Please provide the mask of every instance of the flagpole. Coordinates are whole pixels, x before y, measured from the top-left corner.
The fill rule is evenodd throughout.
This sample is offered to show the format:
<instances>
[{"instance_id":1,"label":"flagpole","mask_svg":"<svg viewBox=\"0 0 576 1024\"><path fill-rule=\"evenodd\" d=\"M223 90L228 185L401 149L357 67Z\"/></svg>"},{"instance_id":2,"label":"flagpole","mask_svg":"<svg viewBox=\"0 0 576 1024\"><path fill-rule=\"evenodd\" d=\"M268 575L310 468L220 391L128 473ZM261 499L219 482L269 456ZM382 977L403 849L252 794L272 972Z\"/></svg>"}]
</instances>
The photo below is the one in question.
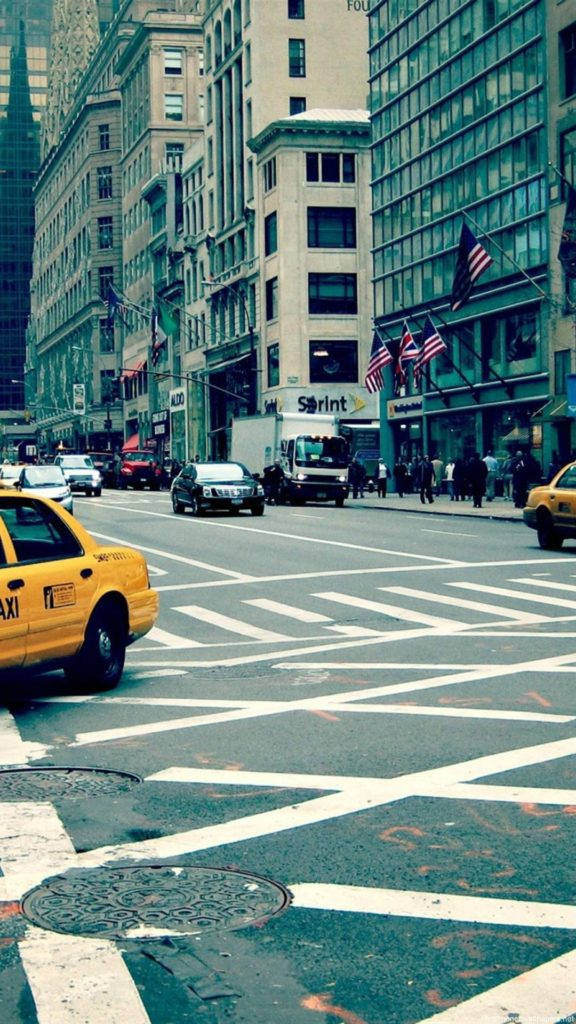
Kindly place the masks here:
<instances>
[{"instance_id":1,"label":"flagpole","mask_svg":"<svg viewBox=\"0 0 576 1024\"><path fill-rule=\"evenodd\" d=\"M462 215L472 223L478 232L488 239L496 248L522 275L539 293L543 299L551 303L553 302L552 298L538 286L531 276L518 264L516 260L507 253L493 237L491 233L483 229L473 217L465 209L461 210Z\"/></svg>"},{"instance_id":2,"label":"flagpole","mask_svg":"<svg viewBox=\"0 0 576 1024\"><path fill-rule=\"evenodd\" d=\"M509 397L513 397L513 389L512 385L487 363L488 370L494 377L497 381L503 385ZM449 330L453 329L455 325L448 323L440 313L429 308L427 311L430 317L434 316L443 326ZM482 363L482 357L476 351L474 347L468 344L465 340L460 337L460 342L465 348L469 352L474 356L476 360Z\"/></svg>"},{"instance_id":3,"label":"flagpole","mask_svg":"<svg viewBox=\"0 0 576 1024\"><path fill-rule=\"evenodd\" d=\"M561 172L557 166L550 161L549 160L548 166L554 170L556 174L560 177L563 182L571 188L575 188L576 185L568 180L565 175Z\"/></svg>"},{"instance_id":4,"label":"flagpole","mask_svg":"<svg viewBox=\"0 0 576 1024\"><path fill-rule=\"evenodd\" d=\"M467 378L456 365L453 361L450 356L444 353L445 357L461 379L462 379L469 389L475 402L479 402L479 398L476 386L471 382ZM420 322L420 318L412 313L411 319L417 324L421 333L423 329Z\"/></svg>"}]
</instances>

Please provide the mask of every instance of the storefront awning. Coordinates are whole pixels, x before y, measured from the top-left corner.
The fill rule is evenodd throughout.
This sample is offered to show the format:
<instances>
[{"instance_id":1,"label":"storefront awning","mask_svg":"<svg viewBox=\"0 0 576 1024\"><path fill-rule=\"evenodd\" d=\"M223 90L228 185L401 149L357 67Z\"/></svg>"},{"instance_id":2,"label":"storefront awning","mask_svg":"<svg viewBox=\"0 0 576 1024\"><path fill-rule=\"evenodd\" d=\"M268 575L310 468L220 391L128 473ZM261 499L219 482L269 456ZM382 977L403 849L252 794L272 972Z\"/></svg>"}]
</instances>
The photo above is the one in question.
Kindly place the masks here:
<instances>
[{"instance_id":1,"label":"storefront awning","mask_svg":"<svg viewBox=\"0 0 576 1024\"><path fill-rule=\"evenodd\" d=\"M527 443L531 441L530 430L528 427L520 427L516 426L506 435L501 439L505 443L515 442L522 443Z\"/></svg>"},{"instance_id":2,"label":"storefront awning","mask_svg":"<svg viewBox=\"0 0 576 1024\"><path fill-rule=\"evenodd\" d=\"M138 433L134 434L126 440L122 447L123 452L139 450L139 437Z\"/></svg>"},{"instance_id":3,"label":"storefront awning","mask_svg":"<svg viewBox=\"0 0 576 1024\"><path fill-rule=\"evenodd\" d=\"M541 407L531 415L531 419L536 419L549 421L556 418L565 418L568 416L567 405L567 400L563 399L559 400L557 396L550 399Z\"/></svg>"}]
</instances>

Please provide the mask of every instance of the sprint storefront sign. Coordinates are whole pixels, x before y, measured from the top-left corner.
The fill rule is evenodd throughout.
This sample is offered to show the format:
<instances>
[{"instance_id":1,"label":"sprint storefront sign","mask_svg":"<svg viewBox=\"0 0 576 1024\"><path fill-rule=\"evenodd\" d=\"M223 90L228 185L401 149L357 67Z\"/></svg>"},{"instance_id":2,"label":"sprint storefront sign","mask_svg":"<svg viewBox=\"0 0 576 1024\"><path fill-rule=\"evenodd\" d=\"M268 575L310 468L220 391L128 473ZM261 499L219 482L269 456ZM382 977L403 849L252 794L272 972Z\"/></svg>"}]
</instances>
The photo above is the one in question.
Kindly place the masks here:
<instances>
[{"instance_id":1,"label":"sprint storefront sign","mask_svg":"<svg viewBox=\"0 0 576 1024\"><path fill-rule=\"evenodd\" d=\"M378 395L372 395L360 388L348 385L315 386L311 385L302 387L296 385L277 389L263 398L264 413L284 412L291 413L312 413L333 414L341 420L370 420L379 417Z\"/></svg>"},{"instance_id":2,"label":"sprint storefront sign","mask_svg":"<svg viewBox=\"0 0 576 1024\"><path fill-rule=\"evenodd\" d=\"M187 393L185 387L179 387L169 391L170 430L171 440L171 458L185 463L188 455L188 429L187 406Z\"/></svg>"}]
</instances>

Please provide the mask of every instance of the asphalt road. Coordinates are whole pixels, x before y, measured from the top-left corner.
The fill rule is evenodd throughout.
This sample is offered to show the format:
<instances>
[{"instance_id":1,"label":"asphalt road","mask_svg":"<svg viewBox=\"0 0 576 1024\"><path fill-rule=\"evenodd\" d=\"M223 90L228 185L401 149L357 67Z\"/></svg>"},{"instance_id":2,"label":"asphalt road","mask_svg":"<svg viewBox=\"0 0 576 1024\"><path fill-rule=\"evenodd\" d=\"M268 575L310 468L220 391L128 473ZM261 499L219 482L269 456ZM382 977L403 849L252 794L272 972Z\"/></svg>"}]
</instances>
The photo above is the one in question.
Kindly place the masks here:
<instances>
[{"instance_id":1,"label":"asphalt road","mask_svg":"<svg viewBox=\"0 0 576 1024\"><path fill-rule=\"evenodd\" d=\"M98 537L141 547L162 600L157 628L128 652L126 673L117 691L91 697L68 694L61 674L28 680L0 714L0 763L89 767L133 772L145 781L128 791L68 798L0 798L0 986L1 1024L423 1024L545 1024L576 1019L575 865L576 797L576 547L543 553L522 523L386 511L357 505L268 509L264 518L174 516L166 494L104 492L101 499L77 499L76 515ZM73 922L87 912L86 882L104 867L160 865L235 869L279 882L293 894L290 908L268 919L254 882L255 922L239 928L169 936L170 907L177 899L159 883L157 897L134 881L130 899L159 909L158 926L118 940L79 937L30 926L19 913L18 897L50 876L75 869L76 889L59 901L59 910Z\"/></svg>"}]
</instances>

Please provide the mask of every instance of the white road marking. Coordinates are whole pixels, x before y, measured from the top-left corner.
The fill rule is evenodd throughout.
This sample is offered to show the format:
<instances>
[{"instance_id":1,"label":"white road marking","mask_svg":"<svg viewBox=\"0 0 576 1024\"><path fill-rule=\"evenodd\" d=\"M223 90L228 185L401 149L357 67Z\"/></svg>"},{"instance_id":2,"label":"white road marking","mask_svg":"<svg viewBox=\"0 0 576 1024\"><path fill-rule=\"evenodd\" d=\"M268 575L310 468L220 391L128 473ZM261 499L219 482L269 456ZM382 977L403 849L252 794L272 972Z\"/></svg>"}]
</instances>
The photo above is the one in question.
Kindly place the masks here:
<instances>
[{"instance_id":1,"label":"white road marking","mask_svg":"<svg viewBox=\"0 0 576 1024\"><path fill-rule=\"evenodd\" d=\"M327 616L321 614L285 604L277 601L264 598L246 599L242 603L257 607L261 609L309 623L329 623L334 620Z\"/></svg>"},{"instance_id":2,"label":"white road marking","mask_svg":"<svg viewBox=\"0 0 576 1024\"><path fill-rule=\"evenodd\" d=\"M189 519L181 518L180 523L186 523L195 528L200 526L216 529L222 529L253 533L274 538L279 537L300 542L374 553L391 555L395 557L413 559L424 562L429 562L464 567L465 563L452 559L447 559L429 555L424 555L407 552L402 552L392 549L379 548L322 538L318 538L267 529L263 527L251 527L214 520L202 519ZM174 520L173 514L155 512L127 507L126 510L132 513ZM165 554L154 549L139 546L140 550L144 550L157 554ZM127 543L106 536L104 539L121 544ZM94 536L104 537L104 535L93 533Z\"/></svg>"},{"instance_id":3,"label":"white road marking","mask_svg":"<svg viewBox=\"0 0 576 1024\"><path fill-rule=\"evenodd\" d=\"M137 681L151 678L178 677L187 674L184 670L166 668L161 670L155 670L140 672L130 673L130 681Z\"/></svg>"},{"instance_id":4,"label":"white road marking","mask_svg":"<svg viewBox=\"0 0 576 1024\"><path fill-rule=\"evenodd\" d=\"M429 705L377 704L351 704L345 705L327 702L322 710L331 711L358 713L406 715L503 720L525 722L565 723L576 720L576 716L545 713L451 707L449 706L437 707Z\"/></svg>"},{"instance_id":5,"label":"white road marking","mask_svg":"<svg viewBox=\"0 0 576 1024\"><path fill-rule=\"evenodd\" d=\"M181 556L164 550L141 545L128 540L114 537L91 531L93 536L111 543L123 546L134 547L140 551L159 556L166 559L226 576L241 582L247 582L252 581L256 577L242 573L233 571L222 567Z\"/></svg>"},{"instance_id":6,"label":"white road marking","mask_svg":"<svg viewBox=\"0 0 576 1024\"><path fill-rule=\"evenodd\" d=\"M150 576L164 576L168 575L168 571L152 565L148 562L148 572Z\"/></svg>"},{"instance_id":7,"label":"white road marking","mask_svg":"<svg viewBox=\"0 0 576 1024\"><path fill-rule=\"evenodd\" d=\"M201 642L177 635L154 626L147 635L148 641L153 641L170 649L186 649L203 647L204 646Z\"/></svg>"},{"instance_id":8,"label":"white road marking","mask_svg":"<svg viewBox=\"0 0 576 1024\"><path fill-rule=\"evenodd\" d=\"M465 533L461 533L454 531L447 531L437 530L422 528L420 532L424 532L436 534L440 534L450 536L457 536L469 538L477 538L478 535L476 535Z\"/></svg>"},{"instance_id":9,"label":"white road marking","mask_svg":"<svg viewBox=\"0 0 576 1024\"><path fill-rule=\"evenodd\" d=\"M135 983L121 954L111 942L48 932L31 926L19 944L19 951L34 1000L39 1024L125 1024L151 1024L147 1014Z\"/></svg>"},{"instance_id":10,"label":"white road marking","mask_svg":"<svg viewBox=\"0 0 576 1024\"><path fill-rule=\"evenodd\" d=\"M496 587L482 584L464 583L465 582L456 583L450 582L446 585L468 590L480 591L484 593L490 593L515 599L540 604L576 609L576 600L571 600L524 592L506 588Z\"/></svg>"},{"instance_id":11,"label":"white road marking","mask_svg":"<svg viewBox=\"0 0 576 1024\"><path fill-rule=\"evenodd\" d=\"M321 661L293 662L278 662L273 668L285 670L355 670L380 671L384 670L405 671L451 671L482 670L484 665L476 663L465 664L461 663L445 663L377 662L335 662ZM533 670L540 673L549 672L554 674L561 673L576 673L576 665L559 666L555 665L547 668L542 666ZM504 662L499 668L504 669L509 666ZM512 635L525 636L524 632ZM537 635L548 637L547 633ZM510 635L497 633L497 635ZM495 668L494 663L490 665Z\"/></svg>"},{"instance_id":12,"label":"white road marking","mask_svg":"<svg viewBox=\"0 0 576 1024\"><path fill-rule=\"evenodd\" d=\"M206 623L216 626L225 630L258 640L269 642L277 641L296 640L285 635L264 629L199 605L176 606L173 610L177 611Z\"/></svg>"},{"instance_id":13,"label":"white road marking","mask_svg":"<svg viewBox=\"0 0 576 1024\"><path fill-rule=\"evenodd\" d=\"M464 625L461 621L441 618L393 605L353 596L337 592L322 592L313 594L314 597L344 605L348 607L361 609L388 616L395 619L400 619L411 622L420 622L435 628L460 627Z\"/></svg>"},{"instance_id":14,"label":"white road marking","mask_svg":"<svg viewBox=\"0 0 576 1024\"><path fill-rule=\"evenodd\" d=\"M574 978L576 974L576 951L571 951L532 969L455 1006L420 1021L415 1024L503 1024L552 1024L572 1017L575 1009L575 993Z\"/></svg>"},{"instance_id":15,"label":"white road marking","mask_svg":"<svg viewBox=\"0 0 576 1024\"><path fill-rule=\"evenodd\" d=\"M576 592L576 585L572 585L564 582L560 583L551 581L550 580L536 579L533 577L514 578L509 582L524 584L537 587L549 589L565 593L568 592L572 593Z\"/></svg>"},{"instance_id":16,"label":"white road marking","mask_svg":"<svg viewBox=\"0 0 576 1024\"><path fill-rule=\"evenodd\" d=\"M124 1024L150 1024L134 982L120 953L113 944L104 940L67 936L30 926L19 943L19 951L34 1000L39 1024ZM3 899L19 901L26 891L50 876L61 873L77 865L76 852L54 808L47 803L25 802L0 804L0 854L3 876L0 882L0 890Z\"/></svg>"},{"instance_id":17,"label":"white road marking","mask_svg":"<svg viewBox=\"0 0 576 1024\"><path fill-rule=\"evenodd\" d=\"M310 909L408 917L415 918L480 923L511 927L565 928L576 929L576 908L572 905L454 895L438 892L382 889L349 885L307 883L292 884L288 885L294 896L294 906Z\"/></svg>"},{"instance_id":18,"label":"white road marking","mask_svg":"<svg viewBox=\"0 0 576 1024\"><path fill-rule=\"evenodd\" d=\"M47 752L50 748L44 745L29 741L23 741L12 715L5 708L0 708L0 767L7 767L26 764L31 760L40 759L46 756Z\"/></svg>"},{"instance_id":19,"label":"white road marking","mask_svg":"<svg viewBox=\"0 0 576 1024\"><path fill-rule=\"evenodd\" d=\"M471 784L464 783L445 786L430 786L424 795L435 798L480 801L489 801L506 802L522 804L547 804L565 807L576 807L576 790L568 790L533 787L516 787L475 783Z\"/></svg>"},{"instance_id":20,"label":"white road marking","mask_svg":"<svg viewBox=\"0 0 576 1024\"><path fill-rule=\"evenodd\" d=\"M315 824L425 793L430 786L441 786L473 781L479 778L576 754L576 737L567 739L497 753L393 778L372 781L359 777L345 790L303 802L225 822L133 844L118 844L93 850L79 855L78 860L84 866L99 866L128 858L137 861L150 858L172 857L214 848ZM223 771L223 784L227 774ZM287 773L286 786L290 785Z\"/></svg>"},{"instance_id":21,"label":"white road marking","mask_svg":"<svg viewBox=\"0 0 576 1024\"><path fill-rule=\"evenodd\" d=\"M321 516L312 515L301 513L291 513L291 517L296 518L306 518L318 521L319 520L323 520L327 517Z\"/></svg>"},{"instance_id":22,"label":"white road marking","mask_svg":"<svg viewBox=\"0 0 576 1024\"><path fill-rule=\"evenodd\" d=\"M351 625L338 626L334 625L325 627L332 632L352 637L383 636L382 632L377 630Z\"/></svg>"},{"instance_id":23,"label":"white road marking","mask_svg":"<svg viewBox=\"0 0 576 1024\"><path fill-rule=\"evenodd\" d=\"M542 621L542 617L534 614L513 610L508 607L483 603L464 599L459 597L457 601L457 606L491 614L513 619L530 624ZM387 593L392 593L415 598L421 600L447 605L454 608L455 602L454 596L442 595L400 586L380 587L378 589ZM548 617L543 621L548 621Z\"/></svg>"}]
</instances>

